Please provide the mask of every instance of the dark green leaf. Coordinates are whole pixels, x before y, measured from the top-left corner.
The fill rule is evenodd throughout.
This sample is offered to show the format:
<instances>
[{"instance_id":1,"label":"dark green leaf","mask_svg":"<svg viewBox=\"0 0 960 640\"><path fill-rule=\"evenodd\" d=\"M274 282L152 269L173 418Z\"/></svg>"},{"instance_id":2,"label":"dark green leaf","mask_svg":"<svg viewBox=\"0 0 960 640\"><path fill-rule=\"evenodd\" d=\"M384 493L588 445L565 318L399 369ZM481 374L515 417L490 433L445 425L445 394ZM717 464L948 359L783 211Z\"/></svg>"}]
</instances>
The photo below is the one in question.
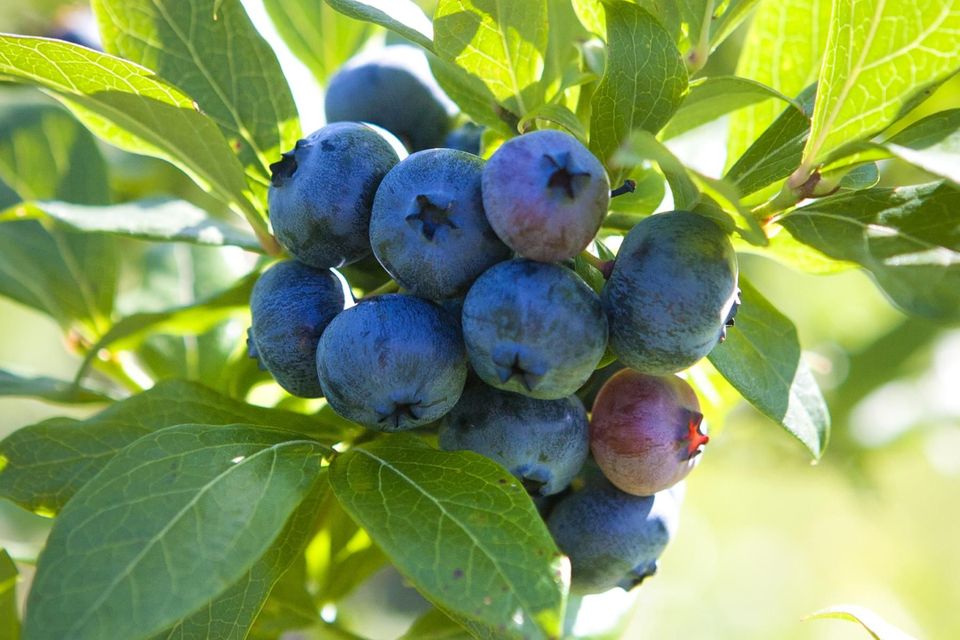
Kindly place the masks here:
<instances>
[{"instance_id":1,"label":"dark green leaf","mask_svg":"<svg viewBox=\"0 0 960 640\"><path fill-rule=\"evenodd\" d=\"M168 426L200 421L207 424L249 423L286 429L304 434L330 445L342 439L344 432L314 417L284 411L253 406L227 397L196 383L177 380L159 382L154 388L118 403L83 421L55 418L19 429L0 442L0 457L7 462L0 472L0 495L32 511L55 513L119 451L141 437Z\"/></svg>"},{"instance_id":2,"label":"dark green leaf","mask_svg":"<svg viewBox=\"0 0 960 640\"><path fill-rule=\"evenodd\" d=\"M923 185L895 188L877 188L824 198L796 210L780 222L794 237L833 258L856 262L867 270L891 301L906 312L943 321L960 320L960 227L957 223L957 213L960 209L960 190L943 181Z\"/></svg>"},{"instance_id":3,"label":"dark green leaf","mask_svg":"<svg viewBox=\"0 0 960 640\"><path fill-rule=\"evenodd\" d=\"M843 175L839 182L839 187L844 190L854 190L852 191L867 189L876 186L880 179L879 170L876 163L871 162L856 167Z\"/></svg>"},{"instance_id":4,"label":"dark green leaf","mask_svg":"<svg viewBox=\"0 0 960 640\"><path fill-rule=\"evenodd\" d=\"M243 578L278 539L296 508L322 482L321 463L330 450L314 441L301 439L294 433L246 425L183 424L145 435L121 452L72 498L57 518L38 563L24 622L25 636L38 639L149 638L193 612Z\"/></svg>"},{"instance_id":5,"label":"dark green leaf","mask_svg":"<svg viewBox=\"0 0 960 640\"><path fill-rule=\"evenodd\" d=\"M318 483L291 515L286 526L264 555L257 560L246 574L207 605L180 622L171 629L157 635L153 640L243 640L248 637L255 620L259 623L269 617L278 618L282 605L290 600L280 598L277 592L283 589L289 576L304 578L302 571L302 551L314 530L318 516L317 508L320 500L327 492L327 484L325 480ZM284 627L277 622L277 635L286 628L303 628L319 621L319 617L305 589L305 581L301 579L299 593L305 600L298 601L297 624L292 627ZM298 562L301 571L295 571Z\"/></svg>"},{"instance_id":6,"label":"dark green leaf","mask_svg":"<svg viewBox=\"0 0 960 640\"><path fill-rule=\"evenodd\" d=\"M170 84L161 80L151 71L126 60L61 41L19 36L0 36L0 77L41 87L63 102L98 136L124 150L165 159L181 169L202 185L208 185L226 202L262 231L266 229L265 222L248 199L243 167L213 120L202 113L192 99Z\"/></svg>"},{"instance_id":7,"label":"dark green leaf","mask_svg":"<svg viewBox=\"0 0 960 640\"><path fill-rule=\"evenodd\" d=\"M433 25L422 9L411 0L323 0L340 13L355 19L380 25L408 39L429 51L433 51L434 41Z\"/></svg>"},{"instance_id":8,"label":"dark green leaf","mask_svg":"<svg viewBox=\"0 0 960 640\"><path fill-rule=\"evenodd\" d=\"M502 637L560 637L565 600L564 561L524 490L509 473L488 459L470 452L441 452L410 436L397 435L349 450L334 459L330 471L330 482L342 506L365 528L403 574L431 601L470 620L500 630Z\"/></svg>"},{"instance_id":9,"label":"dark green leaf","mask_svg":"<svg viewBox=\"0 0 960 640\"><path fill-rule=\"evenodd\" d=\"M675 209L690 210L700 198L700 192L684 165L649 131L637 130L631 133L612 161L615 166L627 169L627 174L646 161L656 162L665 176L671 189Z\"/></svg>"},{"instance_id":10,"label":"dark green leaf","mask_svg":"<svg viewBox=\"0 0 960 640\"><path fill-rule=\"evenodd\" d=\"M741 305L737 314L735 326L729 329L727 339L710 353L709 360L743 397L763 413L779 424L804 445L817 460L822 455L829 439L830 420L827 405L811 372L803 360L796 330L790 320L780 314L748 281L740 277Z\"/></svg>"},{"instance_id":11,"label":"dark green leaf","mask_svg":"<svg viewBox=\"0 0 960 640\"><path fill-rule=\"evenodd\" d=\"M376 31L375 25L348 17L334 10L327 4L319 0L264 0L265 7L273 23L289 48L310 70L320 84L324 85L343 63L361 49L365 43Z\"/></svg>"},{"instance_id":12,"label":"dark green leaf","mask_svg":"<svg viewBox=\"0 0 960 640\"><path fill-rule=\"evenodd\" d=\"M239 0L92 0L92 7L97 15L104 46L107 51L147 67L188 94L219 127L244 166L255 201L265 211L271 164L280 159L280 153L291 149L300 136L299 121L291 93L273 51L261 37L247 16Z\"/></svg>"},{"instance_id":13,"label":"dark green leaf","mask_svg":"<svg viewBox=\"0 0 960 640\"><path fill-rule=\"evenodd\" d=\"M527 0L521 3L498 0L491 2L483 0L439 0L434 18L436 50L440 57L459 66L464 72L482 81L499 104L519 118L539 107L544 101L544 88L539 81L547 50L547 0Z\"/></svg>"},{"instance_id":14,"label":"dark green leaf","mask_svg":"<svg viewBox=\"0 0 960 640\"><path fill-rule=\"evenodd\" d=\"M690 84L690 90L684 98L676 112L664 128L660 137L665 140L712 121L728 113L750 105L774 98L789 104L791 100L777 91L758 82L734 76L716 76L697 80Z\"/></svg>"},{"instance_id":15,"label":"dark green leaf","mask_svg":"<svg viewBox=\"0 0 960 640\"><path fill-rule=\"evenodd\" d=\"M807 616L804 620L821 619L838 619L851 621L860 624L874 640L916 640L916 639L882 619L875 613L867 608L855 605L839 605L821 610Z\"/></svg>"},{"instance_id":16,"label":"dark green leaf","mask_svg":"<svg viewBox=\"0 0 960 640\"><path fill-rule=\"evenodd\" d=\"M632 131L640 129L655 133L663 127L677 109L687 88L687 71L673 41L651 14L632 3L617 0L606 5L608 55L606 73L591 101L591 150L606 163L626 140Z\"/></svg>"},{"instance_id":17,"label":"dark green leaf","mask_svg":"<svg viewBox=\"0 0 960 640\"><path fill-rule=\"evenodd\" d=\"M51 402L71 404L107 402L111 400L109 396L96 390L79 387L70 382L44 377L23 376L4 369L0 369L0 396L12 396L31 397Z\"/></svg>"},{"instance_id":18,"label":"dark green leaf","mask_svg":"<svg viewBox=\"0 0 960 640\"><path fill-rule=\"evenodd\" d=\"M107 206L90 206L58 201L40 201L28 203L0 213L0 222L22 218L29 218L54 221L60 226L72 231L88 233L103 233L154 241L179 242L218 246L229 245L241 247L250 251L262 251L261 247L256 237L244 230L211 217L203 210L187 201L164 198L135 201Z\"/></svg>"},{"instance_id":19,"label":"dark green leaf","mask_svg":"<svg viewBox=\"0 0 960 640\"><path fill-rule=\"evenodd\" d=\"M791 105L774 121L734 164L723 178L735 184L738 188L742 196L747 196L788 177L800 164L803 148L809 133L810 122L808 109L812 108L816 87L810 87L796 99L803 111Z\"/></svg>"},{"instance_id":20,"label":"dark green leaf","mask_svg":"<svg viewBox=\"0 0 960 640\"><path fill-rule=\"evenodd\" d=\"M16 594L16 585L18 577L18 571L13 561L4 549L0 548L0 640L17 640L20 636L20 627Z\"/></svg>"},{"instance_id":21,"label":"dark green leaf","mask_svg":"<svg viewBox=\"0 0 960 640\"><path fill-rule=\"evenodd\" d=\"M417 618L399 640L470 640L474 638L462 626L438 609L431 610Z\"/></svg>"}]
</instances>

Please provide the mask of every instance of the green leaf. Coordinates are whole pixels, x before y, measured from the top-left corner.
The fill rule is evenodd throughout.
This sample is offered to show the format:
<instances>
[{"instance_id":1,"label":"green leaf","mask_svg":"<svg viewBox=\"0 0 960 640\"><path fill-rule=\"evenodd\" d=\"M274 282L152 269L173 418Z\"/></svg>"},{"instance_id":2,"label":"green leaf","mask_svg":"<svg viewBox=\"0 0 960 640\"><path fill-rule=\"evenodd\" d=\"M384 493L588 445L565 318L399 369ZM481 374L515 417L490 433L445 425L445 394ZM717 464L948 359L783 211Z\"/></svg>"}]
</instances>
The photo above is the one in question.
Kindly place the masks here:
<instances>
[{"instance_id":1,"label":"green leaf","mask_svg":"<svg viewBox=\"0 0 960 640\"><path fill-rule=\"evenodd\" d=\"M691 210L700 198L700 192L683 163L648 131L636 130L631 133L621 148L612 159L611 163L615 166L629 170L647 161L656 162L666 178L672 192L675 209Z\"/></svg>"},{"instance_id":2,"label":"green leaf","mask_svg":"<svg viewBox=\"0 0 960 640\"><path fill-rule=\"evenodd\" d=\"M651 166L647 166L643 163L637 163L624 178L633 180L636 186L634 191L617 196L610 201L610 210L603 222L603 228L628 231L639 221L656 210L665 197L665 185L663 176Z\"/></svg>"},{"instance_id":3,"label":"green leaf","mask_svg":"<svg viewBox=\"0 0 960 640\"><path fill-rule=\"evenodd\" d=\"M440 0L434 16L435 41L438 55L443 59L456 64L469 75L480 79L503 108L520 118L539 107L544 101L544 88L539 79L544 63L548 44L546 0L530 0L520 3L503 0Z\"/></svg>"},{"instance_id":4,"label":"green leaf","mask_svg":"<svg viewBox=\"0 0 960 640\"><path fill-rule=\"evenodd\" d=\"M690 90L681 103L679 108L662 131L660 137L665 140L705 124L733 111L774 98L790 104L792 100L775 90L758 82L734 76L716 76L696 80L690 83Z\"/></svg>"},{"instance_id":5,"label":"green leaf","mask_svg":"<svg viewBox=\"0 0 960 640\"><path fill-rule=\"evenodd\" d=\"M582 143L587 141L587 134L576 115L566 107L555 103L546 103L535 109L519 121L519 129L523 133L533 130L538 121L548 122L558 126L574 136Z\"/></svg>"},{"instance_id":6,"label":"green leaf","mask_svg":"<svg viewBox=\"0 0 960 640\"><path fill-rule=\"evenodd\" d=\"M352 449L334 458L330 471L330 483L343 507L365 528L403 574L431 601L474 622L501 630L503 637L560 637L565 599L564 561L521 485L497 464L472 452L441 452L410 436L397 435Z\"/></svg>"},{"instance_id":7,"label":"green leaf","mask_svg":"<svg viewBox=\"0 0 960 640\"><path fill-rule=\"evenodd\" d=\"M30 377L17 374L5 369L0 369L0 396L8 396L31 397L51 402L68 404L99 403L112 401L109 396L99 391L75 386L73 383L47 377Z\"/></svg>"},{"instance_id":8,"label":"green leaf","mask_svg":"<svg viewBox=\"0 0 960 640\"><path fill-rule=\"evenodd\" d=\"M16 594L16 585L19 573L16 566L6 551L0 547L0 640L15 640L20 637L20 627Z\"/></svg>"},{"instance_id":9,"label":"green leaf","mask_svg":"<svg viewBox=\"0 0 960 640\"><path fill-rule=\"evenodd\" d=\"M786 109L737 161L723 178L736 185L743 197L748 196L787 178L799 166L802 156L802 151L809 134L810 122L808 109L812 109L815 87L811 86L796 99L803 111L792 105Z\"/></svg>"},{"instance_id":10,"label":"green leaf","mask_svg":"<svg viewBox=\"0 0 960 640\"><path fill-rule=\"evenodd\" d=\"M433 75L443 90L471 120L502 136L512 137L516 135L519 122L518 116L501 107L487 85L477 76L466 73L454 63L428 54L428 59Z\"/></svg>"},{"instance_id":11,"label":"green leaf","mask_svg":"<svg viewBox=\"0 0 960 640\"><path fill-rule=\"evenodd\" d=\"M293 433L247 425L183 424L145 435L121 452L72 498L57 518L38 563L24 622L24 634L35 639L149 638L194 611L241 579L278 539L294 511L323 479L321 464L330 450L314 441L300 439Z\"/></svg>"},{"instance_id":12,"label":"green leaf","mask_svg":"<svg viewBox=\"0 0 960 640\"><path fill-rule=\"evenodd\" d=\"M308 552L310 563L310 579L313 584L316 602L323 604L337 602L345 597L387 563L387 558L383 552L343 509L331 491L325 497L319 509L324 515L323 526L311 542Z\"/></svg>"},{"instance_id":13,"label":"green leaf","mask_svg":"<svg viewBox=\"0 0 960 640\"><path fill-rule=\"evenodd\" d=\"M56 96L96 135L122 149L167 160L185 172L202 186L209 186L227 203L253 223L260 219L260 229L265 230L265 224L248 199L243 167L213 120L201 112L191 98L147 69L129 61L65 42L22 36L0 36L0 77L40 87Z\"/></svg>"},{"instance_id":14,"label":"green leaf","mask_svg":"<svg viewBox=\"0 0 960 640\"><path fill-rule=\"evenodd\" d=\"M735 247L738 252L756 253L776 260L798 271L819 275L839 273L857 267L855 263L834 259L808 245L801 243L788 233L780 228L773 227L768 246L761 249L743 242L735 242Z\"/></svg>"},{"instance_id":15,"label":"green leaf","mask_svg":"<svg viewBox=\"0 0 960 640\"><path fill-rule=\"evenodd\" d=\"M414 621L403 636L398 640L470 640L474 637L460 625L439 609L431 609Z\"/></svg>"},{"instance_id":16,"label":"green leaf","mask_svg":"<svg viewBox=\"0 0 960 640\"><path fill-rule=\"evenodd\" d=\"M876 188L824 198L795 210L779 222L798 240L814 247L832 258L852 261L866 269L891 301L906 312L942 321L960 320L960 227L956 222L956 213L960 208L960 190L942 181L921 185L895 188Z\"/></svg>"},{"instance_id":17,"label":"green leaf","mask_svg":"<svg viewBox=\"0 0 960 640\"><path fill-rule=\"evenodd\" d=\"M263 251L255 236L244 230L216 219L195 205L186 201L166 198L155 198L107 206L78 205L60 201L39 201L27 203L0 213L0 222L17 219L36 219L53 221L67 230L86 233L103 233L146 240L170 242L188 242L196 244L219 246L227 245L238 246L250 251Z\"/></svg>"},{"instance_id":18,"label":"green leaf","mask_svg":"<svg viewBox=\"0 0 960 640\"><path fill-rule=\"evenodd\" d=\"M763 413L779 424L809 450L815 460L821 457L829 440L830 420L827 405L811 372L802 359L801 350L794 325L741 276L741 305L736 316L736 325L728 331L727 339L710 353L709 360L743 397Z\"/></svg>"},{"instance_id":19,"label":"green leaf","mask_svg":"<svg viewBox=\"0 0 960 640\"><path fill-rule=\"evenodd\" d=\"M590 148L601 160L608 162L633 131L642 129L655 134L663 127L679 107L687 87L687 73L674 42L653 16L636 5L618 0L605 6L608 36L608 62L604 76L591 101Z\"/></svg>"},{"instance_id":20,"label":"green leaf","mask_svg":"<svg viewBox=\"0 0 960 640\"><path fill-rule=\"evenodd\" d=\"M6 461L0 470L0 495L32 511L54 514L121 450L139 438L169 426L201 421L209 425L240 423L248 423L285 429L306 435L329 446L345 437L345 432L315 417L274 409L253 406L224 396L199 384L178 380L168 380L159 383L151 389L117 403L82 421L63 418L55 418L19 429L0 442L0 460Z\"/></svg>"},{"instance_id":21,"label":"green leaf","mask_svg":"<svg viewBox=\"0 0 960 640\"><path fill-rule=\"evenodd\" d=\"M113 308L117 271L116 249L107 238L46 230L34 222L18 222L14 224L0 224L0 294L47 314L67 330L77 321L85 327L89 338L93 339L104 325ZM5 183L15 191L0 206L6 206L31 198L57 198L83 204L104 204L110 200L106 164L93 137L65 110L51 103L32 101L0 106L0 184Z\"/></svg>"},{"instance_id":22,"label":"green leaf","mask_svg":"<svg viewBox=\"0 0 960 640\"><path fill-rule=\"evenodd\" d=\"M572 6L578 18L583 26L588 32L605 39L606 37L606 21L603 6L600 0L572 0Z\"/></svg>"},{"instance_id":23,"label":"green leaf","mask_svg":"<svg viewBox=\"0 0 960 640\"><path fill-rule=\"evenodd\" d=\"M304 555L300 553L293 561L290 567L275 584L247 636L251 640L262 640L282 638L285 631L305 629L323 624L317 605L308 589L309 583ZM318 516L324 516L322 520L327 520L317 504L313 503L313 519L318 521Z\"/></svg>"},{"instance_id":24,"label":"green leaf","mask_svg":"<svg viewBox=\"0 0 960 640\"><path fill-rule=\"evenodd\" d=\"M0 178L24 200L43 199L60 199L83 204L107 204L111 196L106 163L93 137L69 112L55 104L31 100L27 102L0 105Z\"/></svg>"},{"instance_id":25,"label":"green leaf","mask_svg":"<svg viewBox=\"0 0 960 640\"><path fill-rule=\"evenodd\" d=\"M804 621L815 619L838 619L851 621L860 624L870 635L875 640L917 640L912 636L907 634L884 620L874 612L862 606L845 604L826 608L804 617Z\"/></svg>"},{"instance_id":26,"label":"green leaf","mask_svg":"<svg viewBox=\"0 0 960 640\"><path fill-rule=\"evenodd\" d=\"M715 48L734 32L739 25L749 16L759 0L730 0L722 5L725 7L719 15L714 14L710 27L710 39L711 47Z\"/></svg>"},{"instance_id":27,"label":"green leaf","mask_svg":"<svg viewBox=\"0 0 960 640\"><path fill-rule=\"evenodd\" d=\"M795 96L817 81L830 22L832 0L761 0L753 18L740 55L736 75L759 82L789 96ZM727 167L732 166L780 114L782 105L769 101L751 106L734 114L730 120ZM791 170L799 165L799 159Z\"/></svg>"},{"instance_id":28,"label":"green leaf","mask_svg":"<svg viewBox=\"0 0 960 640\"><path fill-rule=\"evenodd\" d=\"M320 0L264 0L265 7L273 23L289 48L310 70L319 83L325 86L330 78L340 67L347 60L360 50L366 42L377 30L374 24L350 18L335 10Z\"/></svg>"},{"instance_id":29,"label":"green leaf","mask_svg":"<svg viewBox=\"0 0 960 640\"><path fill-rule=\"evenodd\" d=\"M812 123L811 134L804 151L803 167L810 171L834 150L846 143L871 136L894 122L910 99L925 87L937 83L958 69L957 35L960 31L960 0L941 0L918 3L908 6L883 0L850 0L835 3Z\"/></svg>"},{"instance_id":30,"label":"green leaf","mask_svg":"<svg viewBox=\"0 0 960 640\"><path fill-rule=\"evenodd\" d=\"M250 21L239 0L92 0L104 46L108 52L147 67L188 94L219 127L244 166L251 191L262 211L266 211L266 193L270 178L269 164L279 160L281 152L291 149L300 137L300 127L293 98L275 55Z\"/></svg>"},{"instance_id":31,"label":"green leaf","mask_svg":"<svg viewBox=\"0 0 960 640\"><path fill-rule=\"evenodd\" d=\"M129 315L117 322L90 348L77 373L76 379L81 381L103 349L121 350L135 348L144 340L160 334L177 335L198 335L227 319L248 316L250 295L259 274L253 272L229 288L209 297L193 303L155 312L145 312Z\"/></svg>"},{"instance_id":32,"label":"green leaf","mask_svg":"<svg viewBox=\"0 0 960 640\"><path fill-rule=\"evenodd\" d=\"M84 333L91 339L95 339L107 325L116 285L117 264L113 246L103 238L97 238L84 234L48 232L36 220L0 223L0 294L49 315L66 331L75 328L75 320L88 329Z\"/></svg>"},{"instance_id":33,"label":"green leaf","mask_svg":"<svg viewBox=\"0 0 960 640\"><path fill-rule=\"evenodd\" d=\"M321 498L328 493L327 484L325 480L319 482L294 511L283 530L269 548L239 580L201 609L178 623L172 628L157 635L153 640L245 640L255 622L276 614L279 600L277 591L282 589L291 573L303 578L302 572L297 572L290 566L299 560L302 567L302 552L315 528L320 513L318 507ZM306 593L304 582L300 582L300 589L306 599L302 601L296 628L302 628L319 621L319 616Z\"/></svg>"},{"instance_id":34,"label":"green leaf","mask_svg":"<svg viewBox=\"0 0 960 640\"><path fill-rule=\"evenodd\" d=\"M348 17L382 26L408 39L429 51L434 52L434 26L421 8L411 0L323 0L332 8Z\"/></svg>"},{"instance_id":35,"label":"green leaf","mask_svg":"<svg viewBox=\"0 0 960 640\"><path fill-rule=\"evenodd\" d=\"M736 231L739 235L752 244L762 246L768 243L767 237L756 218L746 207L741 204L741 196L736 186L725 180L711 178L691 170L689 172L698 188L704 196L703 201L711 200L719 210L718 215L712 212L713 207L705 206L701 213L709 215L728 232Z\"/></svg>"},{"instance_id":36,"label":"green leaf","mask_svg":"<svg viewBox=\"0 0 960 640\"><path fill-rule=\"evenodd\" d=\"M890 138L883 146L890 152L901 159L934 175L950 179L955 185L960 186L960 109L952 109L927 116Z\"/></svg>"}]
</instances>

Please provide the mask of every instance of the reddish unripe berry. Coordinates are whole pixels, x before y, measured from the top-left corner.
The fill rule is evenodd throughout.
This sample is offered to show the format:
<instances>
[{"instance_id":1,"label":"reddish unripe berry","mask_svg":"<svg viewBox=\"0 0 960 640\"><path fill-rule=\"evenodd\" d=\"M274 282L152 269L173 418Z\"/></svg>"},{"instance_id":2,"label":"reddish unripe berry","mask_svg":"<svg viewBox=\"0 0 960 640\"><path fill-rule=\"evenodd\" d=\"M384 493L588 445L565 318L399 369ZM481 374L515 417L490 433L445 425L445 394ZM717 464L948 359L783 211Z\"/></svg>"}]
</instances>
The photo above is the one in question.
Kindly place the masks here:
<instances>
[{"instance_id":1,"label":"reddish unripe berry","mask_svg":"<svg viewBox=\"0 0 960 640\"><path fill-rule=\"evenodd\" d=\"M701 429L702 414L694 390L682 379L675 376L651 376L626 368L612 377L601 389L594 402L590 430L590 443L593 456L606 477L621 490L636 495L650 495L670 487L686 477L699 460L699 456L709 439Z\"/></svg>"}]
</instances>

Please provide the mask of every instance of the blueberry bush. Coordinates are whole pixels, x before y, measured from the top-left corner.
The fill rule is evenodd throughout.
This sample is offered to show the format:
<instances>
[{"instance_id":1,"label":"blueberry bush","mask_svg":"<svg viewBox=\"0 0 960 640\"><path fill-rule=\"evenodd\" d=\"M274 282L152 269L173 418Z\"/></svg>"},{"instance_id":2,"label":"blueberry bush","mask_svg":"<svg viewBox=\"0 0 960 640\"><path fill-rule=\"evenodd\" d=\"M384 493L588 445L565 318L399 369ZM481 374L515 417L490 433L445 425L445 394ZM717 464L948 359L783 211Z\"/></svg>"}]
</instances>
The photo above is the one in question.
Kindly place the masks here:
<instances>
[{"instance_id":1,"label":"blueberry bush","mask_svg":"<svg viewBox=\"0 0 960 640\"><path fill-rule=\"evenodd\" d=\"M801 350L796 327L740 270L739 260L758 254L810 273L862 268L899 312L942 325L960 323L960 109L936 102L937 91L960 71L960 0L887 3L880 0L682 0L436 0L264 0L274 27L326 92L325 103L308 105L331 124L304 132L288 79L239 0L91 0L101 45L22 35L0 36L0 296L51 317L80 362L71 380L0 368L0 393L68 406L70 413L18 428L0 442L0 499L53 521L40 556L16 560L0 548L0 639L358 638L338 621L336 608L384 566L391 566L429 603L402 638L575 638L585 596L644 588L679 525L687 477L722 433L706 431L716 407L696 393L699 385L731 389L799 444L793 454L820 461L830 438L830 406ZM727 161L715 173L680 151L682 140L725 122ZM819 615L855 619L882 638L884 625L860 609L834 607ZM740 50L735 75L712 70L732 38ZM869 367L853 368L867 390L883 382ZM891 162L911 168L899 182L883 172Z\"/></svg>"}]
</instances>

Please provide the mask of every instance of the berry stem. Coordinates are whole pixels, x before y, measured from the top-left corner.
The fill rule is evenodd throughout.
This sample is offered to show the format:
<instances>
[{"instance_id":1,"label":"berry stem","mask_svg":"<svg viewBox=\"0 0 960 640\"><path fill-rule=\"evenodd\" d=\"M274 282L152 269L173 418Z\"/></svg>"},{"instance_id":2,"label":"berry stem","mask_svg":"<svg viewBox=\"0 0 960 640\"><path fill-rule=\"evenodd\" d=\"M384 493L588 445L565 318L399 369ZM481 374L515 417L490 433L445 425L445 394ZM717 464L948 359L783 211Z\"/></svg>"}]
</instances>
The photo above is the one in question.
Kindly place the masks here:
<instances>
[{"instance_id":1,"label":"berry stem","mask_svg":"<svg viewBox=\"0 0 960 640\"><path fill-rule=\"evenodd\" d=\"M396 281L391 279L378 287L366 293L363 297L364 299L384 294L397 292L400 287Z\"/></svg>"},{"instance_id":2,"label":"berry stem","mask_svg":"<svg viewBox=\"0 0 960 640\"><path fill-rule=\"evenodd\" d=\"M627 193L631 193L635 191L636 187L636 182L631 179L627 179L621 186L611 191L610 197L614 198Z\"/></svg>"},{"instance_id":3,"label":"berry stem","mask_svg":"<svg viewBox=\"0 0 960 640\"><path fill-rule=\"evenodd\" d=\"M595 268L603 275L604 279L609 279L614 264L614 260L603 260L584 250L579 254L582 259Z\"/></svg>"}]
</instances>

